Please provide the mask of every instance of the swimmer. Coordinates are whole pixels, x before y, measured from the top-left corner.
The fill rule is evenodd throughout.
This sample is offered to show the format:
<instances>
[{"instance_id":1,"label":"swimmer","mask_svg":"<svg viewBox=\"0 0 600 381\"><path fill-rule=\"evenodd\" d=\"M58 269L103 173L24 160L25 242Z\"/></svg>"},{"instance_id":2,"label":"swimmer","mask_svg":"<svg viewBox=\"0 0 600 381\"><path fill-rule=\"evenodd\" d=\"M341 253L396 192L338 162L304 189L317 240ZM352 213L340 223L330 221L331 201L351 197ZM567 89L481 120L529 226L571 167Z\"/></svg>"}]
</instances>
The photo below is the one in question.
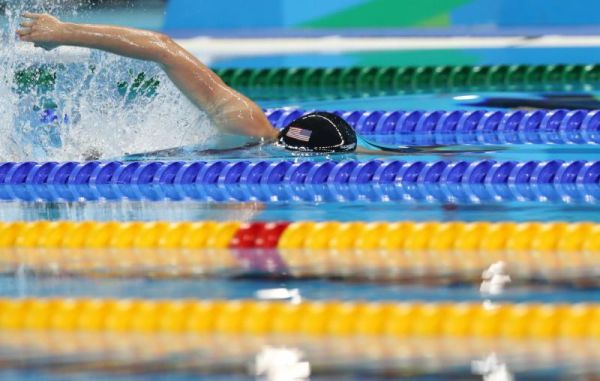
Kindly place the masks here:
<instances>
[{"instance_id":1,"label":"swimmer","mask_svg":"<svg viewBox=\"0 0 600 381\"><path fill-rule=\"evenodd\" d=\"M79 24L63 22L51 15L25 12L17 34L21 40L49 50L62 46L75 46L101 50L130 58L154 62L162 68L170 79L190 101L203 111L218 130L229 133L257 138L262 142L272 142L290 151L325 153L346 153L355 152L371 154L377 153L382 154L391 150L371 144L360 144L377 148L376 150L359 147L356 133L350 125L339 116L325 112L316 112L305 115L293 121L281 131L272 126L260 107L252 100L228 86L211 70L192 54L164 34L154 32L115 26ZM408 147L404 149L390 149L395 153L414 153L418 151L417 147ZM93 158L98 159L101 153L94 152ZM432 147L419 147L425 150Z\"/></svg>"}]
</instances>

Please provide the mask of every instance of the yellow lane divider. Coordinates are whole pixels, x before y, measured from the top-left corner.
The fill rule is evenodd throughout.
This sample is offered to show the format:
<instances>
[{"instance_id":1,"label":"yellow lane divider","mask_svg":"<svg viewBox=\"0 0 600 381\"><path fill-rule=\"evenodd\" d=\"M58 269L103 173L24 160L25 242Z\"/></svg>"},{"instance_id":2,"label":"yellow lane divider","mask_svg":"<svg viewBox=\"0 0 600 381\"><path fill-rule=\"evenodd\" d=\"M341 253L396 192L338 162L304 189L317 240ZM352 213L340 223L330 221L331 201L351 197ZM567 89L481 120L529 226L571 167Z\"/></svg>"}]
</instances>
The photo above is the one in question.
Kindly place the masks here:
<instances>
[{"instance_id":1,"label":"yellow lane divider","mask_svg":"<svg viewBox=\"0 0 600 381\"><path fill-rule=\"evenodd\" d=\"M223 334L263 336L276 335L298 335L316 337L378 336L394 338L427 337L467 337L521 339L600 338L600 304L500 304L492 307L471 303L422 303L320 302L314 301L297 304L243 300L239 301L146 300L80 299L0 299L0 331L14 331L127 332L209 334Z\"/></svg>"},{"instance_id":2,"label":"yellow lane divider","mask_svg":"<svg viewBox=\"0 0 600 381\"><path fill-rule=\"evenodd\" d=\"M600 267L600 224L586 223L554 223L422 222L375 223L305 222L288 223L188 222L171 223L165 222L42 222L28 223L0 223L0 271L10 272L23 265L36 272L131 276L139 275L161 277L203 276L228 271L284 272L297 276L329 275L386 279L420 276L465 276L479 281L482 270L497 262L504 262L513 279L528 279L533 276L550 280L573 280L590 278L588 269Z\"/></svg>"},{"instance_id":3,"label":"yellow lane divider","mask_svg":"<svg viewBox=\"0 0 600 381\"><path fill-rule=\"evenodd\" d=\"M264 248L295 249L353 249L454 251L521 251L600 252L600 224L555 222L549 223L527 222L523 223L505 222L498 223L480 222L467 223L461 222L402 222L394 223L380 222L368 223L358 222L342 223L336 222L254 223L244 224L236 222L182 222L178 223L158 222L53 222L42 221L27 223L0 223L0 248L184 248L189 249L212 248Z\"/></svg>"},{"instance_id":4,"label":"yellow lane divider","mask_svg":"<svg viewBox=\"0 0 600 381\"><path fill-rule=\"evenodd\" d=\"M445 251L449 250L470 251L479 250L484 251L517 250L549 251L556 250L566 252L583 251L600 251L600 224L586 223L539 223L535 222L521 223L506 222L500 223L478 222L471 223L455 222L442 223L438 222L358 223L348 223L326 222L322 223L298 222L290 225L284 232L279 242L279 248L340 249L351 248L355 249L422 250Z\"/></svg>"},{"instance_id":5,"label":"yellow lane divider","mask_svg":"<svg viewBox=\"0 0 600 381\"><path fill-rule=\"evenodd\" d=\"M70 248L74 249L87 248L187 248L191 249L202 248L226 248L230 245L233 235L238 231L241 224L237 222L228 222L218 223L210 221L205 222L183 223L151 222L152 223L136 222L119 223L115 222L54 222L41 221L28 223L0 223L0 248Z\"/></svg>"}]
</instances>

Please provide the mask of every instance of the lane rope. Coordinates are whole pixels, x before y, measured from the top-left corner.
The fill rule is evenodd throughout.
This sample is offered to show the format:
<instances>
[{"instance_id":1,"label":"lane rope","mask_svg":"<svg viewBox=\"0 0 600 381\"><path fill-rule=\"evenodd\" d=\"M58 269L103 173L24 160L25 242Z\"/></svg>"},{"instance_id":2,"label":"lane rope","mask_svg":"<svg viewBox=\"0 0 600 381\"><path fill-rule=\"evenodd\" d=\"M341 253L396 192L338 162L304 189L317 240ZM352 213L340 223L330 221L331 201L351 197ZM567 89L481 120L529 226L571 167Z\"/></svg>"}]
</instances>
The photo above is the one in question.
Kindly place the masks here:
<instances>
[{"instance_id":1,"label":"lane rope","mask_svg":"<svg viewBox=\"0 0 600 381\"><path fill-rule=\"evenodd\" d=\"M219 160L210 162L82 162L42 162L0 163L0 200L48 201L103 200L180 200L187 199L217 201L317 201L326 202L364 200L372 201L435 200L443 202L522 201L572 201L595 202L600 196L600 161L526 161L522 162L485 160L479 161L424 161L407 162L396 160L293 161L285 160L263 161L234 161Z\"/></svg>"},{"instance_id":2,"label":"lane rope","mask_svg":"<svg viewBox=\"0 0 600 381\"><path fill-rule=\"evenodd\" d=\"M377 135L377 142L393 146L401 145L418 146L441 145L479 145L486 144L497 145L520 144L600 144L600 110L559 110L511 111L445 111L441 110L431 111L332 111L353 126L359 135L370 136ZM281 129L309 111L299 109L268 109L265 113L273 125Z\"/></svg>"},{"instance_id":3,"label":"lane rope","mask_svg":"<svg viewBox=\"0 0 600 381\"><path fill-rule=\"evenodd\" d=\"M253 222L249 223L204 221L200 222L58 222L38 221L0 223L0 248L43 248L94 249L107 248L122 249L131 248L150 249L275 249L340 250L393 250L444 252L452 251L465 252L547 252L558 251L562 253L586 252L592 254L600 251L600 224L553 222L549 223L533 222L516 223L512 222L411 222L326 222Z\"/></svg>"},{"instance_id":4,"label":"lane rope","mask_svg":"<svg viewBox=\"0 0 600 381\"><path fill-rule=\"evenodd\" d=\"M600 267L600 225L591 223L558 223L420 222L375 223L305 222L248 223L203 221L174 223L162 222L106 222L53 222L42 221L30 223L0 223L0 271L7 274L26 269L40 275L65 273L82 276L146 276L176 279L187 277L225 276L229 274L286 274L293 277L314 276L330 276L388 281L429 279L433 277L480 283L482 271L498 264L516 280L576 281L589 278L588 287L596 283L590 270Z\"/></svg>"},{"instance_id":5,"label":"lane rope","mask_svg":"<svg viewBox=\"0 0 600 381\"><path fill-rule=\"evenodd\" d=\"M338 96L342 94L366 94L438 91L458 91L541 90L592 89L597 87L600 82L600 64L574 65L550 64L544 65L429 66L385 67L324 67L260 68L231 68L215 69L216 73L227 83L236 88L256 93L261 96L282 97L319 97Z\"/></svg>"},{"instance_id":6,"label":"lane rope","mask_svg":"<svg viewBox=\"0 0 600 381\"><path fill-rule=\"evenodd\" d=\"M311 337L382 336L395 338L426 337L468 337L522 339L600 338L600 326L596 323L600 316L600 308L597 304L575 305L531 304L501 304L491 309L481 304L416 303L320 302L305 302L294 304L278 302L232 301L73 299L0 299L0 332L28 330L78 332L153 332L201 334L220 333L261 337L275 334L299 334Z\"/></svg>"}]
</instances>

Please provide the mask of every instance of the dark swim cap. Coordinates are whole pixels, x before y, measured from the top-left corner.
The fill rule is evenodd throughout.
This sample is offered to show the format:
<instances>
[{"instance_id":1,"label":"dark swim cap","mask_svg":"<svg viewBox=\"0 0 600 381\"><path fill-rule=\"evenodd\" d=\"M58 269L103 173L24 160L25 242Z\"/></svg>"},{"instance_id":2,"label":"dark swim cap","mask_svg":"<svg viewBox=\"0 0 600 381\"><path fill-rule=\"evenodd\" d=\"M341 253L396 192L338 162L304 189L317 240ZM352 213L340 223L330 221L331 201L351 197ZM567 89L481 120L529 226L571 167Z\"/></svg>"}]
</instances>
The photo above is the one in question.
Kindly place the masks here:
<instances>
[{"instance_id":1,"label":"dark swim cap","mask_svg":"<svg viewBox=\"0 0 600 381\"><path fill-rule=\"evenodd\" d=\"M344 120L340 117L334 114L325 112L314 112L303 116L293 121L280 132L277 142L289 150L315 152L347 152L354 151L357 146L357 138L354 129Z\"/></svg>"}]
</instances>

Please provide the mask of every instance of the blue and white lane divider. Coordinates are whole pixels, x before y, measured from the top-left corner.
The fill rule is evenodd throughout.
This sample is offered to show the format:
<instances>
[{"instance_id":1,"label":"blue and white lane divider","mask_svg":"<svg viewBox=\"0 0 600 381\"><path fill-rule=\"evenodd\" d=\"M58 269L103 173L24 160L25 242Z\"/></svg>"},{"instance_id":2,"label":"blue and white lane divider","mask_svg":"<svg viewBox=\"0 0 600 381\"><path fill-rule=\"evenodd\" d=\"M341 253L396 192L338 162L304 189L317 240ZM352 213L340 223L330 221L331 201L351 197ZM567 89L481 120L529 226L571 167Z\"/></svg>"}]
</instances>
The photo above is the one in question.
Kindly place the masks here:
<instances>
[{"instance_id":1,"label":"blue and white lane divider","mask_svg":"<svg viewBox=\"0 0 600 381\"><path fill-rule=\"evenodd\" d=\"M600 110L558 110L512 111L484 111L480 110L456 111L333 111L356 129L359 134L366 136L373 135L394 137L399 144L429 145L438 144L600 144ZM276 128L283 128L308 111L299 109L268 109L265 114Z\"/></svg>"},{"instance_id":2,"label":"blue and white lane divider","mask_svg":"<svg viewBox=\"0 0 600 381\"><path fill-rule=\"evenodd\" d=\"M0 200L49 201L102 200L181 200L186 199L212 201L349 201L356 200L375 201L414 200L479 202L515 200L519 201L600 202L600 161L526 161L522 162L485 160L481 161L424 161L407 162L395 160L298 162L288 161L219 161L209 162L200 161L190 162L67 162L63 163L47 162L0 163Z\"/></svg>"}]
</instances>

